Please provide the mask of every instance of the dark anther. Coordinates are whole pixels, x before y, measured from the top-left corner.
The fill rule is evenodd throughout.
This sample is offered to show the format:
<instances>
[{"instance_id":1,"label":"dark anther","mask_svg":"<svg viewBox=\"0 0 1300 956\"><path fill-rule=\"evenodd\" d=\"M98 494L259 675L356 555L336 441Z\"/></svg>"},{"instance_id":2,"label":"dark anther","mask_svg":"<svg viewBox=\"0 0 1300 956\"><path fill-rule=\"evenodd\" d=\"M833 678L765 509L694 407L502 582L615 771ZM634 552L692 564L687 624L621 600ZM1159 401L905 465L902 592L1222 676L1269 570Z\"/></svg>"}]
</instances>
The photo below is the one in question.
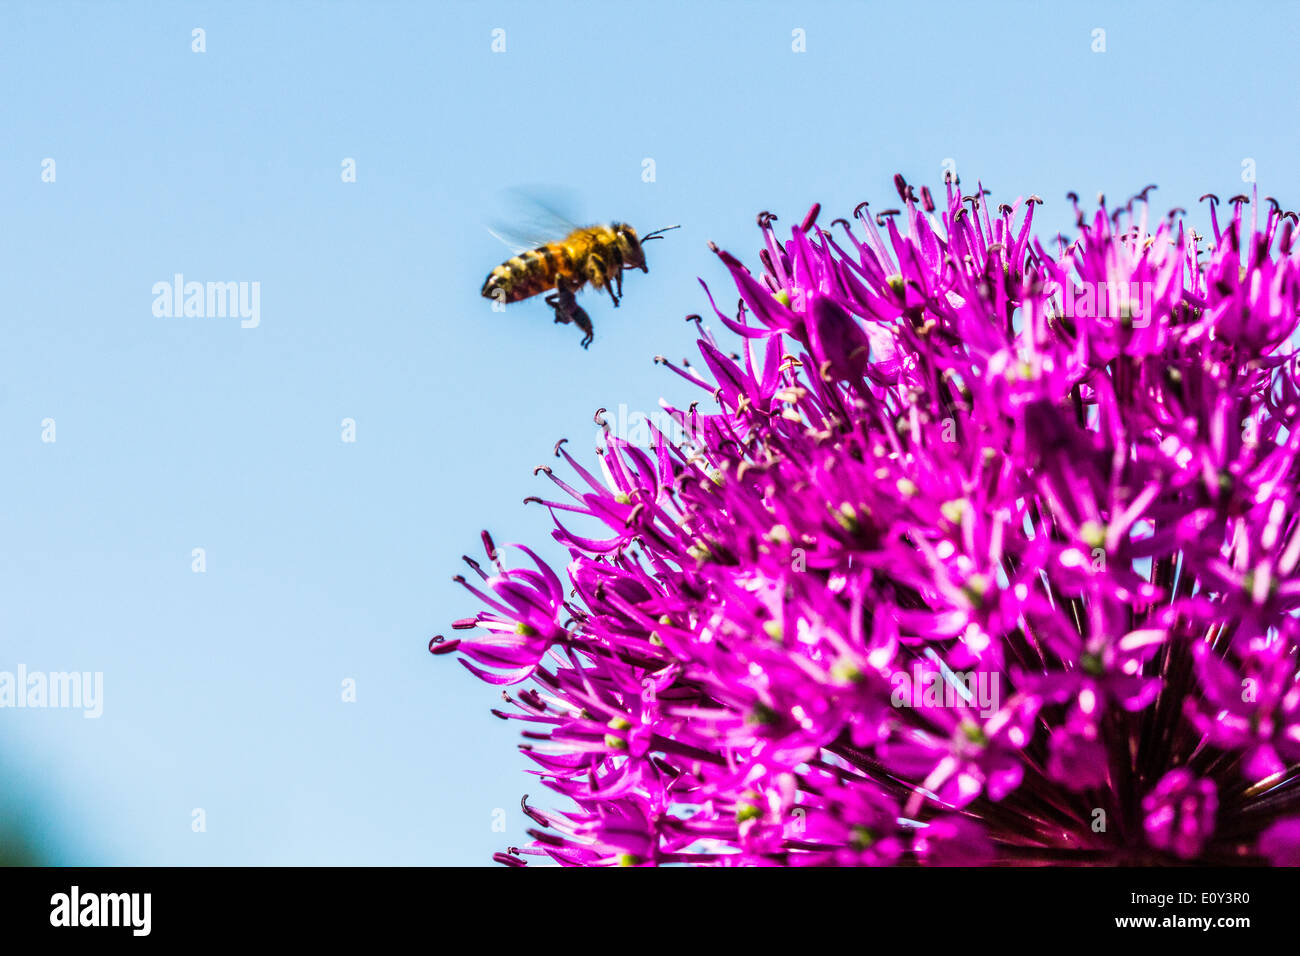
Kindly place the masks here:
<instances>
[{"instance_id":1,"label":"dark anther","mask_svg":"<svg viewBox=\"0 0 1300 956\"><path fill-rule=\"evenodd\" d=\"M1040 204L1044 204L1044 200L1036 194L1032 194L1025 202L1029 205Z\"/></svg>"},{"instance_id":2,"label":"dark anther","mask_svg":"<svg viewBox=\"0 0 1300 956\"><path fill-rule=\"evenodd\" d=\"M543 472L548 475L552 475L552 470L549 466L541 465L534 468L533 473L535 477L539 472Z\"/></svg>"},{"instance_id":3,"label":"dark anther","mask_svg":"<svg viewBox=\"0 0 1300 956\"><path fill-rule=\"evenodd\" d=\"M1080 197L1076 192L1072 191L1066 193L1066 198L1076 205L1079 201Z\"/></svg>"},{"instance_id":4,"label":"dark anther","mask_svg":"<svg viewBox=\"0 0 1300 956\"><path fill-rule=\"evenodd\" d=\"M885 219L900 214L902 210L896 209L888 209L882 211L876 215L876 221L878 226L885 226Z\"/></svg>"},{"instance_id":5,"label":"dark anther","mask_svg":"<svg viewBox=\"0 0 1300 956\"><path fill-rule=\"evenodd\" d=\"M1012 214L1013 210L1012 206L1006 203L1001 203L998 208L1001 215L1006 215L1008 216Z\"/></svg>"},{"instance_id":6,"label":"dark anther","mask_svg":"<svg viewBox=\"0 0 1300 956\"><path fill-rule=\"evenodd\" d=\"M667 359L661 355L657 355L653 358L654 364L667 364Z\"/></svg>"},{"instance_id":7,"label":"dark anther","mask_svg":"<svg viewBox=\"0 0 1300 956\"><path fill-rule=\"evenodd\" d=\"M721 251L717 244L711 240L708 241L708 246L710 250L717 254Z\"/></svg>"},{"instance_id":8,"label":"dark anther","mask_svg":"<svg viewBox=\"0 0 1300 956\"><path fill-rule=\"evenodd\" d=\"M756 218L758 227L766 229L772 221L777 221L778 217L768 211L763 211L758 214Z\"/></svg>"},{"instance_id":9,"label":"dark anther","mask_svg":"<svg viewBox=\"0 0 1300 956\"><path fill-rule=\"evenodd\" d=\"M967 215L967 210L964 205L958 209L954 215L954 223L960 221L963 217Z\"/></svg>"},{"instance_id":10,"label":"dark anther","mask_svg":"<svg viewBox=\"0 0 1300 956\"><path fill-rule=\"evenodd\" d=\"M692 314L685 317L685 322L695 322L697 326L701 325L702 321L702 317L697 314Z\"/></svg>"},{"instance_id":11,"label":"dark anther","mask_svg":"<svg viewBox=\"0 0 1300 956\"><path fill-rule=\"evenodd\" d=\"M1269 202L1272 208L1272 212L1276 214L1281 212L1280 204L1273 196L1266 196L1265 201Z\"/></svg>"},{"instance_id":12,"label":"dark anther","mask_svg":"<svg viewBox=\"0 0 1300 956\"><path fill-rule=\"evenodd\" d=\"M861 218L861 211L868 208L869 204L866 200L858 204L855 208L854 213L855 218Z\"/></svg>"},{"instance_id":13,"label":"dark anther","mask_svg":"<svg viewBox=\"0 0 1300 956\"><path fill-rule=\"evenodd\" d=\"M1210 193L1206 193L1199 197L1199 202L1204 202L1207 198L1211 200L1213 205L1217 205L1220 201L1216 194Z\"/></svg>"},{"instance_id":14,"label":"dark anther","mask_svg":"<svg viewBox=\"0 0 1300 956\"><path fill-rule=\"evenodd\" d=\"M921 191L921 197L924 210L928 213L933 213L936 208L933 198L927 186L922 186Z\"/></svg>"},{"instance_id":15,"label":"dark anther","mask_svg":"<svg viewBox=\"0 0 1300 956\"><path fill-rule=\"evenodd\" d=\"M1231 197L1228 201L1235 204L1246 203L1250 202L1250 198L1243 194L1238 194Z\"/></svg>"},{"instance_id":16,"label":"dark anther","mask_svg":"<svg viewBox=\"0 0 1300 956\"><path fill-rule=\"evenodd\" d=\"M601 407L596 412L593 417L594 422L603 428L607 426L607 422L602 418L602 414L608 409Z\"/></svg>"},{"instance_id":17,"label":"dark anther","mask_svg":"<svg viewBox=\"0 0 1300 956\"><path fill-rule=\"evenodd\" d=\"M814 203L802 221L800 227L800 231L807 232L813 226L821 210L820 203Z\"/></svg>"},{"instance_id":18,"label":"dark anther","mask_svg":"<svg viewBox=\"0 0 1300 956\"><path fill-rule=\"evenodd\" d=\"M430 653L436 655L441 655L454 652L458 647L461 642L460 639L454 639L450 641L444 641L441 635L436 635L430 642L428 648Z\"/></svg>"},{"instance_id":19,"label":"dark anther","mask_svg":"<svg viewBox=\"0 0 1300 956\"><path fill-rule=\"evenodd\" d=\"M909 188L904 178L901 174L894 174L893 181L900 198L905 202L909 199L908 191Z\"/></svg>"},{"instance_id":20,"label":"dark anther","mask_svg":"<svg viewBox=\"0 0 1300 956\"><path fill-rule=\"evenodd\" d=\"M1150 191L1158 188L1157 184L1149 184L1136 194L1145 202L1148 201L1148 195Z\"/></svg>"},{"instance_id":21,"label":"dark anther","mask_svg":"<svg viewBox=\"0 0 1300 956\"><path fill-rule=\"evenodd\" d=\"M562 438L555 443L553 451L556 458L561 457L560 452L560 447L569 440L566 438Z\"/></svg>"},{"instance_id":22,"label":"dark anther","mask_svg":"<svg viewBox=\"0 0 1300 956\"><path fill-rule=\"evenodd\" d=\"M1186 215L1186 210L1182 207L1176 207L1168 212L1167 218L1171 221L1179 215Z\"/></svg>"},{"instance_id":23,"label":"dark anther","mask_svg":"<svg viewBox=\"0 0 1300 956\"><path fill-rule=\"evenodd\" d=\"M546 827L550 826L549 820L544 815L528 806L527 802L528 796L526 793L521 799L521 808L526 815L540 825Z\"/></svg>"},{"instance_id":24,"label":"dark anther","mask_svg":"<svg viewBox=\"0 0 1300 956\"><path fill-rule=\"evenodd\" d=\"M481 537L489 560L495 561L497 558L497 552L493 540L488 531L485 530L481 532Z\"/></svg>"},{"instance_id":25,"label":"dark anther","mask_svg":"<svg viewBox=\"0 0 1300 956\"><path fill-rule=\"evenodd\" d=\"M837 218L831 221L831 226L842 224L846 230L851 230L851 224L846 220L842 218Z\"/></svg>"}]
</instances>

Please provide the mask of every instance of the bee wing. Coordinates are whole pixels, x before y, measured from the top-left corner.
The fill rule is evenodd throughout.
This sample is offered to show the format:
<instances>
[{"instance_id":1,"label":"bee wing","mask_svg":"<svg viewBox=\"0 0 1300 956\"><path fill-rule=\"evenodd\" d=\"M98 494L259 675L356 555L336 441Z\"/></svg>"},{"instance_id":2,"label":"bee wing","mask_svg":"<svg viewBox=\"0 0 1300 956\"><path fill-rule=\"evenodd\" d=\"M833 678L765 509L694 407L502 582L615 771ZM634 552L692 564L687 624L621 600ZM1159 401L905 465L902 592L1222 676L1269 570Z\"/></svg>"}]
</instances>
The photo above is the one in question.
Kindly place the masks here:
<instances>
[{"instance_id":1,"label":"bee wing","mask_svg":"<svg viewBox=\"0 0 1300 956\"><path fill-rule=\"evenodd\" d=\"M554 187L517 187L508 190L502 204L508 211L502 214L487 227L488 232L516 253L536 248L567 236L580 227L574 220L570 211L576 205L572 192Z\"/></svg>"},{"instance_id":2,"label":"bee wing","mask_svg":"<svg viewBox=\"0 0 1300 956\"><path fill-rule=\"evenodd\" d=\"M491 236L499 241L515 255L534 249L546 244L549 240L526 234L513 227L502 224L498 224L494 226L485 226L486 230Z\"/></svg>"}]
</instances>

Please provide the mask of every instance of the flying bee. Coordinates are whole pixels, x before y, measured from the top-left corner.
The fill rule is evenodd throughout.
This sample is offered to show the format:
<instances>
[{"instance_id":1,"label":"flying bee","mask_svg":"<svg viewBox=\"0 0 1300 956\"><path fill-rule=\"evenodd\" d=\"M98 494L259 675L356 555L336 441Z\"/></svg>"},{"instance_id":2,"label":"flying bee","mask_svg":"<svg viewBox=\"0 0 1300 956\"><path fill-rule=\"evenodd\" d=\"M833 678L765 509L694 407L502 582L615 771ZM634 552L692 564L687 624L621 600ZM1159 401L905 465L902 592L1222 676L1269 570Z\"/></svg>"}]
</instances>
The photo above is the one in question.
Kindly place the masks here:
<instances>
[{"instance_id":1,"label":"flying bee","mask_svg":"<svg viewBox=\"0 0 1300 956\"><path fill-rule=\"evenodd\" d=\"M615 223L574 228L565 236L518 253L496 268L487 276L481 291L484 297L505 303L518 301L546 292L552 292L544 299L556 313L555 322L577 325L586 335L581 344L585 349L594 338L590 318L577 303L574 294L588 284L594 289L607 291L614 305L618 307L622 294L622 279L625 268L648 272L643 247L644 243L661 237L664 232L681 227L675 225L652 231L641 238L629 224Z\"/></svg>"}]
</instances>

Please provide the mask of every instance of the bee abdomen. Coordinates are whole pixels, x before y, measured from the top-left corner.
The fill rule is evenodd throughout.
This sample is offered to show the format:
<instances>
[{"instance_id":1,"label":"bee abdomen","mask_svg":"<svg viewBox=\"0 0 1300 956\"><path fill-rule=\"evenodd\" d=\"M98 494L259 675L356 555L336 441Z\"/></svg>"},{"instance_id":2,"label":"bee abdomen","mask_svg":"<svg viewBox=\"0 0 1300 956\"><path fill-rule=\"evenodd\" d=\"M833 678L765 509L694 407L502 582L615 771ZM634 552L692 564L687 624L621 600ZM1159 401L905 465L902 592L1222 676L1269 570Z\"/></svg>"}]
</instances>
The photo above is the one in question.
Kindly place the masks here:
<instances>
[{"instance_id":1,"label":"bee abdomen","mask_svg":"<svg viewBox=\"0 0 1300 956\"><path fill-rule=\"evenodd\" d=\"M556 258L547 246L521 253L495 268L485 281L482 291L483 297L496 298L499 290L503 291L506 302L518 301L554 288L557 269Z\"/></svg>"}]
</instances>

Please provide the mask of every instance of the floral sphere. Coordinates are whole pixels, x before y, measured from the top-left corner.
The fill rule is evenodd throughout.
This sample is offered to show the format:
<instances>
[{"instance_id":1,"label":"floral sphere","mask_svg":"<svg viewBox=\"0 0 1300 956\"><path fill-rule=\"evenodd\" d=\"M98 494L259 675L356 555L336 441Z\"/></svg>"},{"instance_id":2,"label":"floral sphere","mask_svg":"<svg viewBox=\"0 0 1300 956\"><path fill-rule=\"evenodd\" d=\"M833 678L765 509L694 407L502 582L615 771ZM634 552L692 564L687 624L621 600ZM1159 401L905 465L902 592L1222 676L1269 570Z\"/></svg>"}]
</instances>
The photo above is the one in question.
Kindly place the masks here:
<instances>
[{"instance_id":1,"label":"floral sphere","mask_svg":"<svg viewBox=\"0 0 1300 956\"><path fill-rule=\"evenodd\" d=\"M1294 339L1300 314L1300 258L1291 246L1297 215L1253 198L1208 199L1213 235L1198 236L1176 211L1153 225L1146 190L1118 209L1085 213L1073 195L1078 235L1044 244L1032 231L1037 196L1001 205L950 180L943 204L896 177L900 207L819 226L817 207L781 242L773 215L761 214L761 270L717 250L741 295L735 315L713 307L718 322L741 341L733 355L701 324L700 352L709 375L659 359L702 391L700 402L674 409L638 443L607 429L592 469L556 446L574 478L539 469L555 484L553 536L570 554L566 583L528 547L518 568L484 535L487 565L467 559L482 583L465 583L486 609L455 625L464 636L430 644L494 685L529 683L496 714L522 723L526 751L558 809L525 804L532 842L496 855L507 866L541 858L567 865L1290 864L1300 863L1300 573L1300 388ZM606 530L588 538L574 524L592 519Z\"/></svg>"}]
</instances>

